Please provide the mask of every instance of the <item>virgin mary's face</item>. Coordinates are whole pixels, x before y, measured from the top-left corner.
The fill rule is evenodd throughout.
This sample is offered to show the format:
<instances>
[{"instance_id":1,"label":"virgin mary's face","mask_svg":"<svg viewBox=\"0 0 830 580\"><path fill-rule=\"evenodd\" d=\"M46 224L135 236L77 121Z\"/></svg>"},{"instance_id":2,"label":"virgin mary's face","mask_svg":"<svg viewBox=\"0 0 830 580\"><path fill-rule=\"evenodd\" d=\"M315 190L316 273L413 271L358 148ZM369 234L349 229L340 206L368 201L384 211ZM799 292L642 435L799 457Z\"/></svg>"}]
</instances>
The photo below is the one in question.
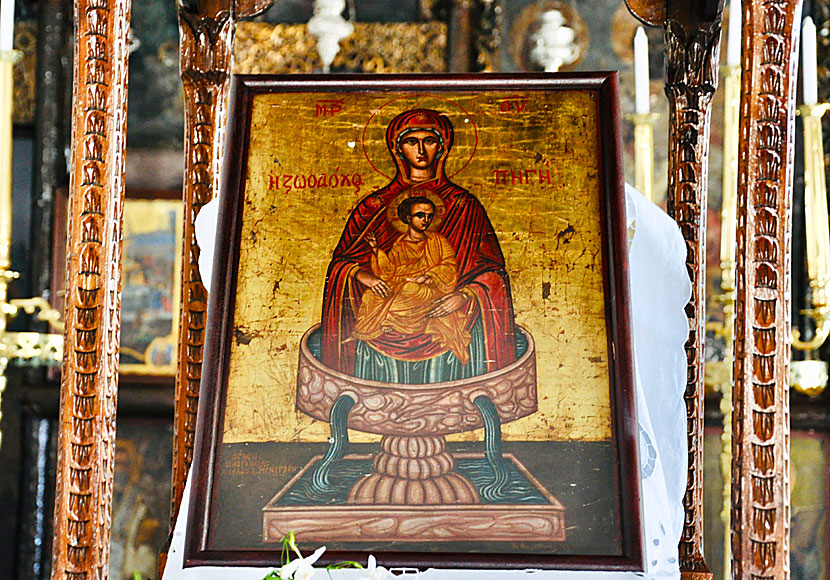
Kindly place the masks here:
<instances>
[{"instance_id":1,"label":"virgin mary's face","mask_svg":"<svg viewBox=\"0 0 830 580\"><path fill-rule=\"evenodd\" d=\"M416 130L406 134L400 142L400 152L405 161L412 166L421 169L425 169L429 167L434 163L440 148L440 143L438 138L433 132L425 130Z\"/></svg>"}]
</instances>

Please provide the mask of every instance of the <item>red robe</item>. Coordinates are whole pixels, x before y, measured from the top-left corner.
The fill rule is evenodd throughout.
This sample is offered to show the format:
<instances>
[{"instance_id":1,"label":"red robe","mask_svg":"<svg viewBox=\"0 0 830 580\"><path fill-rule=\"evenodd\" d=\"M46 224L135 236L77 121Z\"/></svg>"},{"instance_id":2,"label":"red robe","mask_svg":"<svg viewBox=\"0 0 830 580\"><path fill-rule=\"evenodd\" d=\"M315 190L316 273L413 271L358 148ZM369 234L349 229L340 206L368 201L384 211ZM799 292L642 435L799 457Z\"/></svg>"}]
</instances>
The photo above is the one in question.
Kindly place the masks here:
<instances>
[{"instance_id":1,"label":"red robe","mask_svg":"<svg viewBox=\"0 0 830 580\"><path fill-rule=\"evenodd\" d=\"M401 235L388 218L387 208L403 190L410 189L409 195L421 195L425 192L434 192L444 203L444 214L437 231L447 239L455 251L458 271L457 288L472 297L465 308L477 310L482 322L486 352L486 369L490 371L504 367L516 360L514 329L514 316L509 280L497 237L482 205L472 194L450 182L441 170L437 179L415 185L408 184L400 173L393 182L363 199L349 217L328 269L323 303L322 322L322 363L347 374L354 373L355 342L347 341L353 329L363 293L370 291L354 279L354 274L358 268L371 272L371 249L365 239L367 231L374 231L380 249L388 252L396 238ZM444 353L447 349L439 345L428 335L404 335L395 332L371 341L371 346L389 356L402 360L421 360ZM479 316L468 316L470 328Z\"/></svg>"}]
</instances>

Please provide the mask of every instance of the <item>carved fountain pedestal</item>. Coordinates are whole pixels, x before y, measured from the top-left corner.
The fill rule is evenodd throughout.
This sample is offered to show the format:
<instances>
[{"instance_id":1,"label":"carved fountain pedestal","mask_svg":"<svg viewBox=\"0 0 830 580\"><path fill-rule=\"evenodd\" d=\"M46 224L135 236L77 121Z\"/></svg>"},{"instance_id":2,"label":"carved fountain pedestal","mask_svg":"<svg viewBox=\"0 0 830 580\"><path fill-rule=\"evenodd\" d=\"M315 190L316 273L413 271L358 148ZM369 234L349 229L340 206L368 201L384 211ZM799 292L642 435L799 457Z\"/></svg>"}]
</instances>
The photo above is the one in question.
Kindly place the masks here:
<instances>
[{"instance_id":1,"label":"carved fountain pedestal","mask_svg":"<svg viewBox=\"0 0 830 580\"><path fill-rule=\"evenodd\" d=\"M564 506L542 486L515 456L501 453L500 425L532 414L537 411L535 345L529 333L519 327L525 345L517 360L504 368L467 379L442 383L409 385L380 383L356 378L326 367L315 355L313 344L319 327L311 328L301 341L297 388L297 408L310 416L332 424L332 441L327 455L313 457L302 471L289 481L263 509L263 542L278 541L290 529L308 541L394 540L399 541L565 541ZM444 436L485 427L486 453L454 453L449 449ZM380 451L372 455L347 454L348 429L382 435ZM537 501L524 503L504 493L517 480Z\"/></svg>"},{"instance_id":2,"label":"carved fountain pedestal","mask_svg":"<svg viewBox=\"0 0 830 580\"><path fill-rule=\"evenodd\" d=\"M408 436L384 435L381 444L382 451L375 456L373 462L373 473L357 482L349 491L348 502L358 504L428 504L467 504L480 503L479 492L468 479L453 471L456 462L447 450L444 436Z\"/></svg>"}]
</instances>

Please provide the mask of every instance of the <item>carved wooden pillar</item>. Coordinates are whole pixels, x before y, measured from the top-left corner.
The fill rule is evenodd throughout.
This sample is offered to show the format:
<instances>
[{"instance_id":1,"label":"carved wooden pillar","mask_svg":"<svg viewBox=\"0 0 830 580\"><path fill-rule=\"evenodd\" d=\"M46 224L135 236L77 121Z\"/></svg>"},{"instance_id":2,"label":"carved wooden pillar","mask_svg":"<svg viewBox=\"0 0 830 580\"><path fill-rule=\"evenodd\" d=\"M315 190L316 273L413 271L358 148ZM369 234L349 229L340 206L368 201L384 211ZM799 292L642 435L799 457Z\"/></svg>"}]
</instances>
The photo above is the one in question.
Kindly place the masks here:
<instances>
[{"instance_id":1,"label":"carved wooden pillar","mask_svg":"<svg viewBox=\"0 0 830 580\"><path fill-rule=\"evenodd\" d=\"M665 89L670 105L669 138L668 213L678 222L687 246L686 266L692 283L692 296L686 310L689 321L689 337L685 346L687 361L687 382L684 397L686 403L689 462L686 493L684 499L685 522L680 544L681 569L686 578L701 575L711 577L703 556L703 425L705 310L705 256L709 134L712 98L718 83L718 64L721 29L720 7L714 6L709 14L703 2L678 2L668 2L665 31L666 47L666 68Z\"/></svg>"},{"instance_id":2,"label":"carved wooden pillar","mask_svg":"<svg viewBox=\"0 0 830 580\"><path fill-rule=\"evenodd\" d=\"M687 357L687 382L685 394L689 464L686 493L684 497L685 522L679 548L681 570L684 578L712 578L703 556L703 426L705 291L705 252L709 132L712 98L718 83L718 61L721 32L722 0L625 0L631 12L646 24L665 27L666 51L665 89L670 105L669 131L668 212L678 222L687 245L686 265L692 285L692 297L686 308L690 331L685 348Z\"/></svg>"},{"instance_id":3,"label":"carved wooden pillar","mask_svg":"<svg viewBox=\"0 0 830 580\"><path fill-rule=\"evenodd\" d=\"M795 96L800 10L799 0L743 0L744 16L739 168L735 343L735 377L733 419L732 508L732 571L734 580L787 580L789 576L789 415L788 372L790 352L790 279L792 180Z\"/></svg>"},{"instance_id":4,"label":"carved wooden pillar","mask_svg":"<svg viewBox=\"0 0 830 580\"><path fill-rule=\"evenodd\" d=\"M232 52L233 24L231 0L206 0L190 3L178 2L181 51L181 72L184 88L185 110L185 169L183 195L184 207L181 300L179 335L178 369L176 379L171 522L175 521L186 481L188 469L192 461L202 362L207 300L207 291L203 285L198 266L200 251L195 235L195 219L202 207L211 200L218 191L221 157L223 153Z\"/></svg>"},{"instance_id":5,"label":"carved wooden pillar","mask_svg":"<svg viewBox=\"0 0 830 580\"><path fill-rule=\"evenodd\" d=\"M130 0L75 0L74 83L72 121L73 156L70 177L70 215L67 240L67 290L65 302L65 354L62 375L58 465L52 578L77 580L107 577L109 550L119 346L121 229L124 187L124 154L126 139L127 73Z\"/></svg>"}]
</instances>

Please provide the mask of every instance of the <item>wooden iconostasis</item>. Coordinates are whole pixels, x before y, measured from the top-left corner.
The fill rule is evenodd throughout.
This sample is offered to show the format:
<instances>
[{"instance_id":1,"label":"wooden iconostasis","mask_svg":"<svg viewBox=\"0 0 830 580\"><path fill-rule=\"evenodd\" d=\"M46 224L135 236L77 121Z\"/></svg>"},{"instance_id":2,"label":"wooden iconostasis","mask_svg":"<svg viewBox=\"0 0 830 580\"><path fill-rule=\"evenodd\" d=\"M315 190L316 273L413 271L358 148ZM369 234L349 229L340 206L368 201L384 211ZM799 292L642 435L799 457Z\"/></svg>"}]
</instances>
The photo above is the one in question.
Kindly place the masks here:
<instances>
[{"instance_id":1,"label":"wooden iconostasis","mask_svg":"<svg viewBox=\"0 0 830 580\"><path fill-rule=\"evenodd\" d=\"M119 404L113 544L113 579L122 580L138 570L146 579L155 577L153 562L167 535L172 445L173 377L170 342L177 310L177 203L182 186L183 110L176 3L171 0L133 2L128 129L127 213L144 216L131 223L153 222L152 226L125 227L123 346ZM453 2L353 0L349 5L356 33L344 41L332 67L334 72L440 72L450 70L539 71L531 53L531 41L543 12L558 9L574 32L575 61L561 69L579 71L619 69L622 113L634 113L633 36L637 23L620 0L506 0L476 3L467 37L450 25ZM9 287L12 297L44 295L60 305L63 281L62 242L65 230L72 45L72 4L66 0L17 0L16 46L25 54L15 75L14 198L12 265L22 276ZM0 449L0 513L14 515L0 519L0 578L49 579L59 384L58 370L10 367L2 418L3 445ZM827 530L830 489L830 395L826 392L815 398L792 394L792 578L816 580L830 576L830 536L809 530ZM284 0L258 17L238 24L234 52L237 72L314 72L320 63L304 25L312 13L312 0ZM718 579L722 577L723 525L719 518L722 495L719 461L720 395L706 392L705 527L707 561ZM719 249L722 157L723 97L719 89L712 108L707 246L707 318L714 323L723 320L721 303L713 299L719 292ZM667 161L668 106L663 90L663 30L649 29L652 110L659 114L655 127L655 190L658 203L665 205ZM807 305L801 133L796 136L793 242L793 322L802 326L810 324L801 312ZM819 31L819 99L830 100L830 0L806 2L804 12L813 16ZM627 182L634 183L633 125L623 122ZM722 359L724 346L713 332L707 338L706 360ZM14 329L42 329L39 323L23 318L14 321ZM819 351L822 360L830 360L830 344ZM825 117L824 136L830 135L830 116Z\"/></svg>"}]
</instances>

